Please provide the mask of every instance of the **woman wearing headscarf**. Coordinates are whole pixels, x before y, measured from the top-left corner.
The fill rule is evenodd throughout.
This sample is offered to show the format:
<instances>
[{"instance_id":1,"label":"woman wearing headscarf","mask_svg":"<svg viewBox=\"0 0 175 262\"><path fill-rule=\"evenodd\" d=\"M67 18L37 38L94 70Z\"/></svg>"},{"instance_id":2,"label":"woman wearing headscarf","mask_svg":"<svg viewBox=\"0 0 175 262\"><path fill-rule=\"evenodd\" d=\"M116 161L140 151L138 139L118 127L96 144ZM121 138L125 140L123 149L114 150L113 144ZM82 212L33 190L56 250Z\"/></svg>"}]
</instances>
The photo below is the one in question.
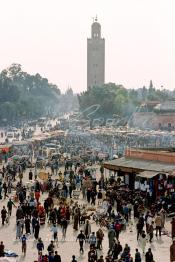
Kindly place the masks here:
<instances>
[{"instance_id":1,"label":"woman wearing headscarf","mask_svg":"<svg viewBox=\"0 0 175 262\"><path fill-rule=\"evenodd\" d=\"M139 237L139 241L141 248L143 252L144 253L145 253L145 249L147 241L145 231L142 231L142 233Z\"/></svg>"}]
</instances>

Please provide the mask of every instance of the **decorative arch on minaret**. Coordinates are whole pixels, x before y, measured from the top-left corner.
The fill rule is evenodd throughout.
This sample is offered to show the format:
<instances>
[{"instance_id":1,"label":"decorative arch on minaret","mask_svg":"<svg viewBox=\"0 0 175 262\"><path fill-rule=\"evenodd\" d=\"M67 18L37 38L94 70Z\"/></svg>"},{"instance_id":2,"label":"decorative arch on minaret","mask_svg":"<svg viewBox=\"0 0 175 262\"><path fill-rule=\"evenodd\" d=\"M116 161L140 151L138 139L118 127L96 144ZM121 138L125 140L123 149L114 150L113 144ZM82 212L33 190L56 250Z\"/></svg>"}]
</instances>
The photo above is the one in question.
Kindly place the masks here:
<instances>
[{"instance_id":1,"label":"decorative arch on minaret","mask_svg":"<svg viewBox=\"0 0 175 262\"><path fill-rule=\"evenodd\" d=\"M101 38L101 26L99 22L98 24L98 20L97 15L95 19L95 20L92 25L91 30L91 36L94 40L94 38L99 39Z\"/></svg>"}]
</instances>

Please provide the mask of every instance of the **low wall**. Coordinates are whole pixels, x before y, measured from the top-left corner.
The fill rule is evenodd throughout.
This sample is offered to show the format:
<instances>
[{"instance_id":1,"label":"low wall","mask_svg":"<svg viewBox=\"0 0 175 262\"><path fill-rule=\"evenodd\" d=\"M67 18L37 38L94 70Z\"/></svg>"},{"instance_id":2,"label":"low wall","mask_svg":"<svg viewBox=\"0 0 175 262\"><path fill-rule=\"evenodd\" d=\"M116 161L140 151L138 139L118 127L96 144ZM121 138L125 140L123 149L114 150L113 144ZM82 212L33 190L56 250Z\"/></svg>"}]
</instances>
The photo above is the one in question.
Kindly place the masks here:
<instances>
[{"instance_id":1,"label":"low wall","mask_svg":"<svg viewBox=\"0 0 175 262\"><path fill-rule=\"evenodd\" d=\"M130 149L126 149L125 154L126 157L128 157L140 159L147 160L158 161L162 162L175 164L175 153L162 151L152 151L146 150Z\"/></svg>"}]
</instances>

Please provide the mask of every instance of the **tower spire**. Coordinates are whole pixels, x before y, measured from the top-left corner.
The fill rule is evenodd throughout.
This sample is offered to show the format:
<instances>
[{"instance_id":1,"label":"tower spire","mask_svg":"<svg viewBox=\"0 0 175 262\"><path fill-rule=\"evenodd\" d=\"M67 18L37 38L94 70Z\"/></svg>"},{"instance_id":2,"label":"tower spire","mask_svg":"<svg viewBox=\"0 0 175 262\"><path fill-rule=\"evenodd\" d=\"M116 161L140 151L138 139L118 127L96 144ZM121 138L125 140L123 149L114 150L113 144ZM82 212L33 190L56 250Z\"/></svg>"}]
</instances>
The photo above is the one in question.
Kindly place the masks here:
<instances>
[{"instance_id":1,"label":"tower spire","mask_svg":"<svg viewBox=\"0 0 175 262\"><path fill-rule=\"evenodd\" d=\"M98 21L97 14L93 19L93 23L91 26L91 36L92 37L87 40L87 88L95 86L102 86L105 82L105 39L101 37L101 26L99 22Z\"/></svg>"}]
</instances>

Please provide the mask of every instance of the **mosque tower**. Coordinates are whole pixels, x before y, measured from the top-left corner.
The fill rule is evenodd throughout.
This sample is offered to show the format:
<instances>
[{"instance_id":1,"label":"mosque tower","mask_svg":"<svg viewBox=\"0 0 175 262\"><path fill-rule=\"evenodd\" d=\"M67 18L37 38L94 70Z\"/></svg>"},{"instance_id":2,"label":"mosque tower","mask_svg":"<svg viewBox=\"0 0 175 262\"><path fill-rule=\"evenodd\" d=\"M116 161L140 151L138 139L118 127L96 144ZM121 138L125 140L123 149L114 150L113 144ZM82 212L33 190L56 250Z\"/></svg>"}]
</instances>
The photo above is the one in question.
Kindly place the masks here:
<instances>
[{"instance_id":1,"label":"mosque tower","mask_svg":"<svg viewBox=\"0 0 175 262\"><path fill-rule=\"evenodd\" d=\"M105 39L101 37L101 26L99 22L98 24L98 20L96 16L91 27L91 38L87 38L87 88L95 86L102 86L105 82Z\"/></svg>"}]
</instances>

